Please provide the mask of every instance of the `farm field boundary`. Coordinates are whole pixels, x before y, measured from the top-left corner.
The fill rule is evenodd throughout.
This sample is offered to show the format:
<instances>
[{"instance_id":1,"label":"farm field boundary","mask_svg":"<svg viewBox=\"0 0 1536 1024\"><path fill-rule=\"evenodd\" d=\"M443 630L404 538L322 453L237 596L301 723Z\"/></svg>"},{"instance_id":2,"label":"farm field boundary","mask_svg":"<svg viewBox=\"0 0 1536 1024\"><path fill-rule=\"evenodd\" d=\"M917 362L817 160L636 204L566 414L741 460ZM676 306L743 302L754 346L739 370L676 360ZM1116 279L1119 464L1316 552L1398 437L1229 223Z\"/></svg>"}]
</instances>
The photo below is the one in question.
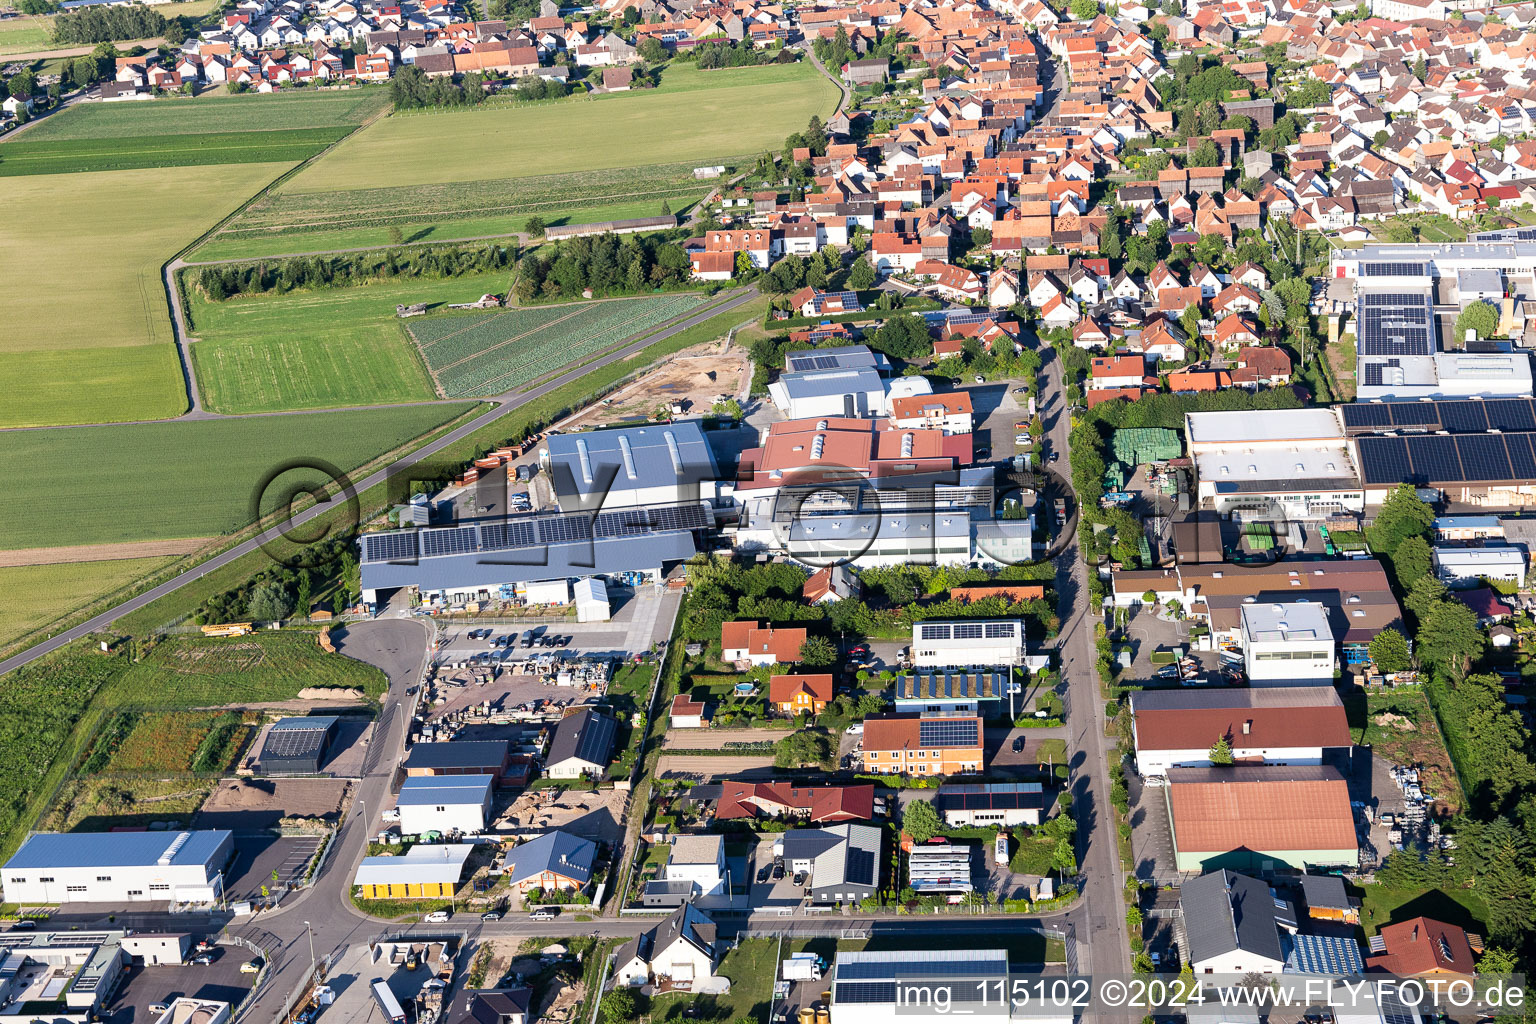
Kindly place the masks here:
<instances>
[{"instance_id":1,"label":"farm field boundary","mask_svg":"<svg viewBox=\"0 0 1536 1024\"><path fill-rule=\"evenodd\" d=\"M82 103L52 115L18 137L17 142L0 144L0 151L23 140L33 142L72 139L135 139L142 136L189 135L243 131L267 131L346 127L357 127L381 111L388 103L388 90L355 89L351 90L293 92L285 94L239 96L217 95L183 99L164 99L135 103Z\"/></svg>"},{"instance_id":2,"label":"farm field boundary","mask_svg":"<svg viewBox=\"0 0 1536 1024\"><path fill-rule=\"evenodd\" d=\"M50 141L18 141L0 147L0 176L7 176L247 163L296 162L311 158L355 129L347 126L279 130L145 136L130 139L108 138L61 139Z\"/></svg>"}]
</instances>

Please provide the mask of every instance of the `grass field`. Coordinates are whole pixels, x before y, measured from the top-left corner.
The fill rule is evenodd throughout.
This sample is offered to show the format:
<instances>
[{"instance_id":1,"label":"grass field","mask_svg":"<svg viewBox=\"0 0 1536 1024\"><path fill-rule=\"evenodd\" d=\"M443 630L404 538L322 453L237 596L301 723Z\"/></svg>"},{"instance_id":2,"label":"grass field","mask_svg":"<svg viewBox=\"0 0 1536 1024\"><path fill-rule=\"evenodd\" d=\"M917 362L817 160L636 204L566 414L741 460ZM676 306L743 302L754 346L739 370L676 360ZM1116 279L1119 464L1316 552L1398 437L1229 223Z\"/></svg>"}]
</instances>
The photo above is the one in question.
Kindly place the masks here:
<instances>
[{"instance_id":1,"label":"grass field","mask_svg":"<svg viewBox=\"0 0 1536 1024\"><path fill-rule=\"evenodd\" d=\"M88 562L0 567L0 646L13 641L102 596L128 585L175 559L169 556Z\"/></svg>"},{"instance_id":2,"label":"grass field","mask_svg":"<svg viewBox=\"0 0 1536 1024\"><path fill-rule=\"evenodd\" d=\"M391 226L411 241L507 234L522 231L528 217L537 215L550 225L659 215L663 202L679 215L709 192L712 183L693 179L691 164L667 164L399 188L360 189L342 193L270 193L243 211L196 252L197 259L215 259L386 244Z\"/></svg>"},{"instance_id":3,"label":"grass field","mask_svg":"<svg viewBox=\"0 0 1536 1024\"><path fill-rule=\"evenodd\" d=\"M358 126L388 103L387 90L358 89L334 92L302 91L265 95L231 95L218 90L197 98L165 99L136 103L80 103L43 121L18 138L28 142L116 138L135 139L148 136L193 135L242 131L270 131Z\"/></svg>"},{"instance_id":4,"label":"grass field","mask_svg":"<svg viewBox=\"0 0 1536 1024\"><path fill-rule=\"evenodd\" d=\"M212 420L16 432L0 448L0 473L7 479L26 482L28 500L0 521L0 548L9 549L217 535L247 524L255 489L272 470L295 458L321 458L346 472L450 420L467 407L460 403L371 410L306 414L247 420Z\"/></svg>"},{"instance_id":5,"label":"grass field","mask_svg":"<svg viewBox=\"0 0 1536 1024\"><path fill-rule=\"evenodd\" d=\"M11 322L21 327L0 337L0 375L10 383L6 401L0 404L0 428L171 417L186 409L159 269L177 250L287 168L287 164L232 164L224 166L39 175L7 180L7 215L0 224L0 261L8 270L0 279L0 300Z\"/></svg>"},{"instance_id":6,"label":"grass field","mask_svg":"<svg viewBox=\"0 0 1536 1024\"><path fill-rule=\"evenodd\" d=\"M50 15L30 17L22 17L0 21L0 55L45 51L53 47L51 35L54 18ZM156 6L157 11L168 18L183 16L199 17L208 13L218 6L217 0L183 0L185 1Z\"/></svg>"},{"instance_id":7,"label":"grass field","mask_svg":"<svg viewBox=\"0 0 1536 1024\"><path fill-rule=\"evenodd\" d=\"M282 185L283 192L336 192L566 173L577 167L587 170L659 164L665 162L697 164L779 148L789 133L802 131L811 115L831 116L837 91L809 62L793 65L702 71L690 64L666 69L660 88L533 105L388 117L371 125Z\"/></svg>"},{"instance_id":8,"label":"grass field","mask_svg":"<svg viewBox=\"0 0 1536 1024\"><path fill-rule=\"evenodd\" d=\"M312 631L288 630L277 632L260 632L246 637L210 639L194 634L169 635L142 660L130 666L113 687L114 703L128 705L190 708L293 699L304 687L340 687L362 689L367 697L377 698L387 689L387 679L379 669L340 655L328 655L319 648Z\"/></svg>"},{"instance_id":9,"label":"grass field","mask_svg":"<svg viewBox=\"0 0 1536 1024\"><path fill-rule=\"evenodd\" d=\"M349 127L325 127L272 131L243 131L187 135L181 134L119 138L65 139L38 142L18 141L0 147L0 176L12 176L146 168L245 163L297 162L307 159L353 130Z\"/></svg>"},{"instance_id":10,"label":"grass field","mask_svg":"<svg viewBox=\"0 0 1536 1024\"><path fill-rule=\"evenodd\" d=\"M607 349L625 338L679 317L704 302L701 293L679 293L670 295L519 309L501 313L451 314L406 322L444 395L460 397L501 393L527 384L559 368Z\"/></svg>"},{"instance_id":11,"label":"grass field","mask_svg":"<svg viewBox=\"0 0 1536 1024\"><path fill-rule=\"evenodd\" d=\"M187 289L191 302L194 364L208 409L233 413L429 400L436 395L420 356L402 330L394 311L397 303L474 301L485 293L504 294L509 280L506 272L442 280L396 280L352 287L241 297L220 302L207 301L194 289Z\"/></svg>"},{"instance_id":12,"label":"grass field","mask_svg":"<svg viewBox=\"0 0 1536 1024\"><path fill-rule=\"evenodd\" d=\"M162 772L167 773L190 773L205 743L225 714L217 711L153 711L123 710L112 716L98 733L80 767L81 773L98 774Z\"/></svg>"}]
</instances>

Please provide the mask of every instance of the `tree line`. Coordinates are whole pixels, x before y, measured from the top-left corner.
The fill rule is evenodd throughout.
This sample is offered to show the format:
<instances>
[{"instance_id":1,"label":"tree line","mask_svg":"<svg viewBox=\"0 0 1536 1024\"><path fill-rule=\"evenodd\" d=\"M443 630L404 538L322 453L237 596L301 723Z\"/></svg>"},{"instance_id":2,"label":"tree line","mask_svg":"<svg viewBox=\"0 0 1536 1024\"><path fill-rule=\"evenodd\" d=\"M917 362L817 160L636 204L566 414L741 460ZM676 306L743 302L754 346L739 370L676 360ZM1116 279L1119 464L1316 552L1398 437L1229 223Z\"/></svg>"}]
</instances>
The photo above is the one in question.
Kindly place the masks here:
<instances>
[{"instance_id":1,"label":"tree line","mask_svg":"<svg viewBox=\"0 0 1536 1024\"><path fill-rule=\"evenodd\" d=\"M52 36L56 45L86 45L106 41L164 36L169 30L171 23L159 12L141 4L130 4L125 6L89 7L62 13L55 18Z\"/></svg>"},{"instance_id":2,"label":"tree line","mask_svg":"<svg viewBox=\"0 0 1536 1024\"><path fill-rule=\"evenodd\" d=\"M632 293L689 282L692 264L683 248L659 235L618 235L606 233L544 245L524 257L519 263L513 293L521 303L543 298L578 298L589 288L594 296Z\"/></svg>"},{"instance_id":3,"label":"tree line","mask_svg":"<svg viewBox=\"0 0 1536 1024\"><path fill-rule=\"evenodd\" d=\"M198 288L212 301L223 301L234 296L330 287L344 287L374 279L404 277L447 278L509 268L513 258L511 250L494 244L481 247L451 248L445 247L304 257L253 263L202 267L195 279Z\"/></svg>"}]
</instances>

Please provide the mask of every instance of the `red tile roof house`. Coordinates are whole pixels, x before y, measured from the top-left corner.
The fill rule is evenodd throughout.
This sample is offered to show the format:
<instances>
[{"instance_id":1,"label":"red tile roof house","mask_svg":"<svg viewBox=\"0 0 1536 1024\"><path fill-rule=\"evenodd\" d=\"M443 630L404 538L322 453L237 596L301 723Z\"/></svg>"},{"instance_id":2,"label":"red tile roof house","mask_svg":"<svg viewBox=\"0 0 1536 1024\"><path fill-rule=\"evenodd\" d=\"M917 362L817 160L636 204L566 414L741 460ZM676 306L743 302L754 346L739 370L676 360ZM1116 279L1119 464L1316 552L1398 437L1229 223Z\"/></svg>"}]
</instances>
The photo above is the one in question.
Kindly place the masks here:
<instances>
[{"instance_id":1,"label":"red tile roof house","mask_svg":"<svg viewBox=\"0 0 1536 1024\"><path fill-rule=\"evenodd\" d=\"M819 715L833 696L833 676L829 674L807 675L775 675L770 677L769 702L774 708L784 714L797 715L802 712Z\"/></svg>"},{"instance_id":2,"label":"red tile roof house","mask_svg":"<svg viewBox=\"0 0 1536 1024\"><path fill-rule=\"evenodd\" d=\"M805 628L776 629L771 626L764 627L756 621L722 623L722 657L724 661L745 662L759 666L799 663L800 649L808 636Z\"/></svg>"},{"instance_id":3,"label":"red tile roof house","mask_svg":"<svg viewBox=\"0 0 1536 1024\"><path fill-rule=\"evenodd\" d=\"M1378 935L1386 952L1366 958L1368 970L1385 972L1401 976L1446 976L1471 975L1475 972L1474 954L1482 949L1481 937L1470 935L1459 927L1424 917L1418 917L1381 928Z\"/></svg>"},{"instance_id":4,"label":"red tile roof house","mask_svg":"<svg viewBox=\"0 0 1536 1024\"><path fill-rule=\"evenodd\" d=\"M1090 390L1100 390L1139 387L1145 383L1145 362L1141 355L1117 355L1092 359Z\"/></svg>"},{"instance_id":5,"label":"red tile roof house","mask_svg":"<svg viewBox=\"0 0 1536 1024\"><path fill-rule=\"evenodd\" d=\"M859 595L861 588L857 578L845 565L835 565L822 568L808 578L803 589L803 596L808 603L815 604L830 603Z\"/></svg>"},{"instance_id":6,"label":"red tile roof house","mask_svg":"<svg viewBox=\"0 0 1536 1024\"><path fill-rule=\"evenodd\" d=\"M814 786L785 782L745 782L728 780L722 783L714 814L716 820L734 820L764 817L802 820L811 824L826 824L847 821L869 820L873 816L874 784Z\"/></svg>"}]
</instances>

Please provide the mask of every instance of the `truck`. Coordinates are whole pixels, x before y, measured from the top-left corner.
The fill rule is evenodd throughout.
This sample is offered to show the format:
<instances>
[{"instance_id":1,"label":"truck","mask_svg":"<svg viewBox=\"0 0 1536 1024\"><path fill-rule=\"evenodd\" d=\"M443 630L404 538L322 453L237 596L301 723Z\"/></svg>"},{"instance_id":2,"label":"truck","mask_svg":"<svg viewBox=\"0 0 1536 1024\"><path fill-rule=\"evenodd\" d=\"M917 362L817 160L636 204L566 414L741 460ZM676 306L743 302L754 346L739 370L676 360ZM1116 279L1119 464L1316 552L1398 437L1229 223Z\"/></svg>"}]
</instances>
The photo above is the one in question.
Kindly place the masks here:
<instances>
[{"instance_id":1,"label":"truck","mask_svg":"<svg viewBox=\"0 0 1536 1024\"><path fill-rule=\"evenodd\" d=\"M793 954L782 961L781 970L782 977L787 980L821 980L826 965L823 958L813 953L802 952Z\"/></svg>"},{"instance_id":2,"label":"truck","mask_svg":"<svg viewBox=\"0 0 1536 1024\"><path fill-rule=\"evenodd\" d=\"M406 1018L405 1013L400 1003L384 980L379 980L372 983L372 993L386 1021L390 1024L406 1024Z\"/></svg>"},{"instance_id":3,"label":"truck","mask_svg":"<svg viewBox=\"0 0 1536 1024\"><path fill-rule=\"evenodd\" d=\"M1055 521L1058 526L1064 526L1066 521L1066 504L1065 499L1058 498L1053 501L1053 509Z\"/></svg>"}]
</instances>

